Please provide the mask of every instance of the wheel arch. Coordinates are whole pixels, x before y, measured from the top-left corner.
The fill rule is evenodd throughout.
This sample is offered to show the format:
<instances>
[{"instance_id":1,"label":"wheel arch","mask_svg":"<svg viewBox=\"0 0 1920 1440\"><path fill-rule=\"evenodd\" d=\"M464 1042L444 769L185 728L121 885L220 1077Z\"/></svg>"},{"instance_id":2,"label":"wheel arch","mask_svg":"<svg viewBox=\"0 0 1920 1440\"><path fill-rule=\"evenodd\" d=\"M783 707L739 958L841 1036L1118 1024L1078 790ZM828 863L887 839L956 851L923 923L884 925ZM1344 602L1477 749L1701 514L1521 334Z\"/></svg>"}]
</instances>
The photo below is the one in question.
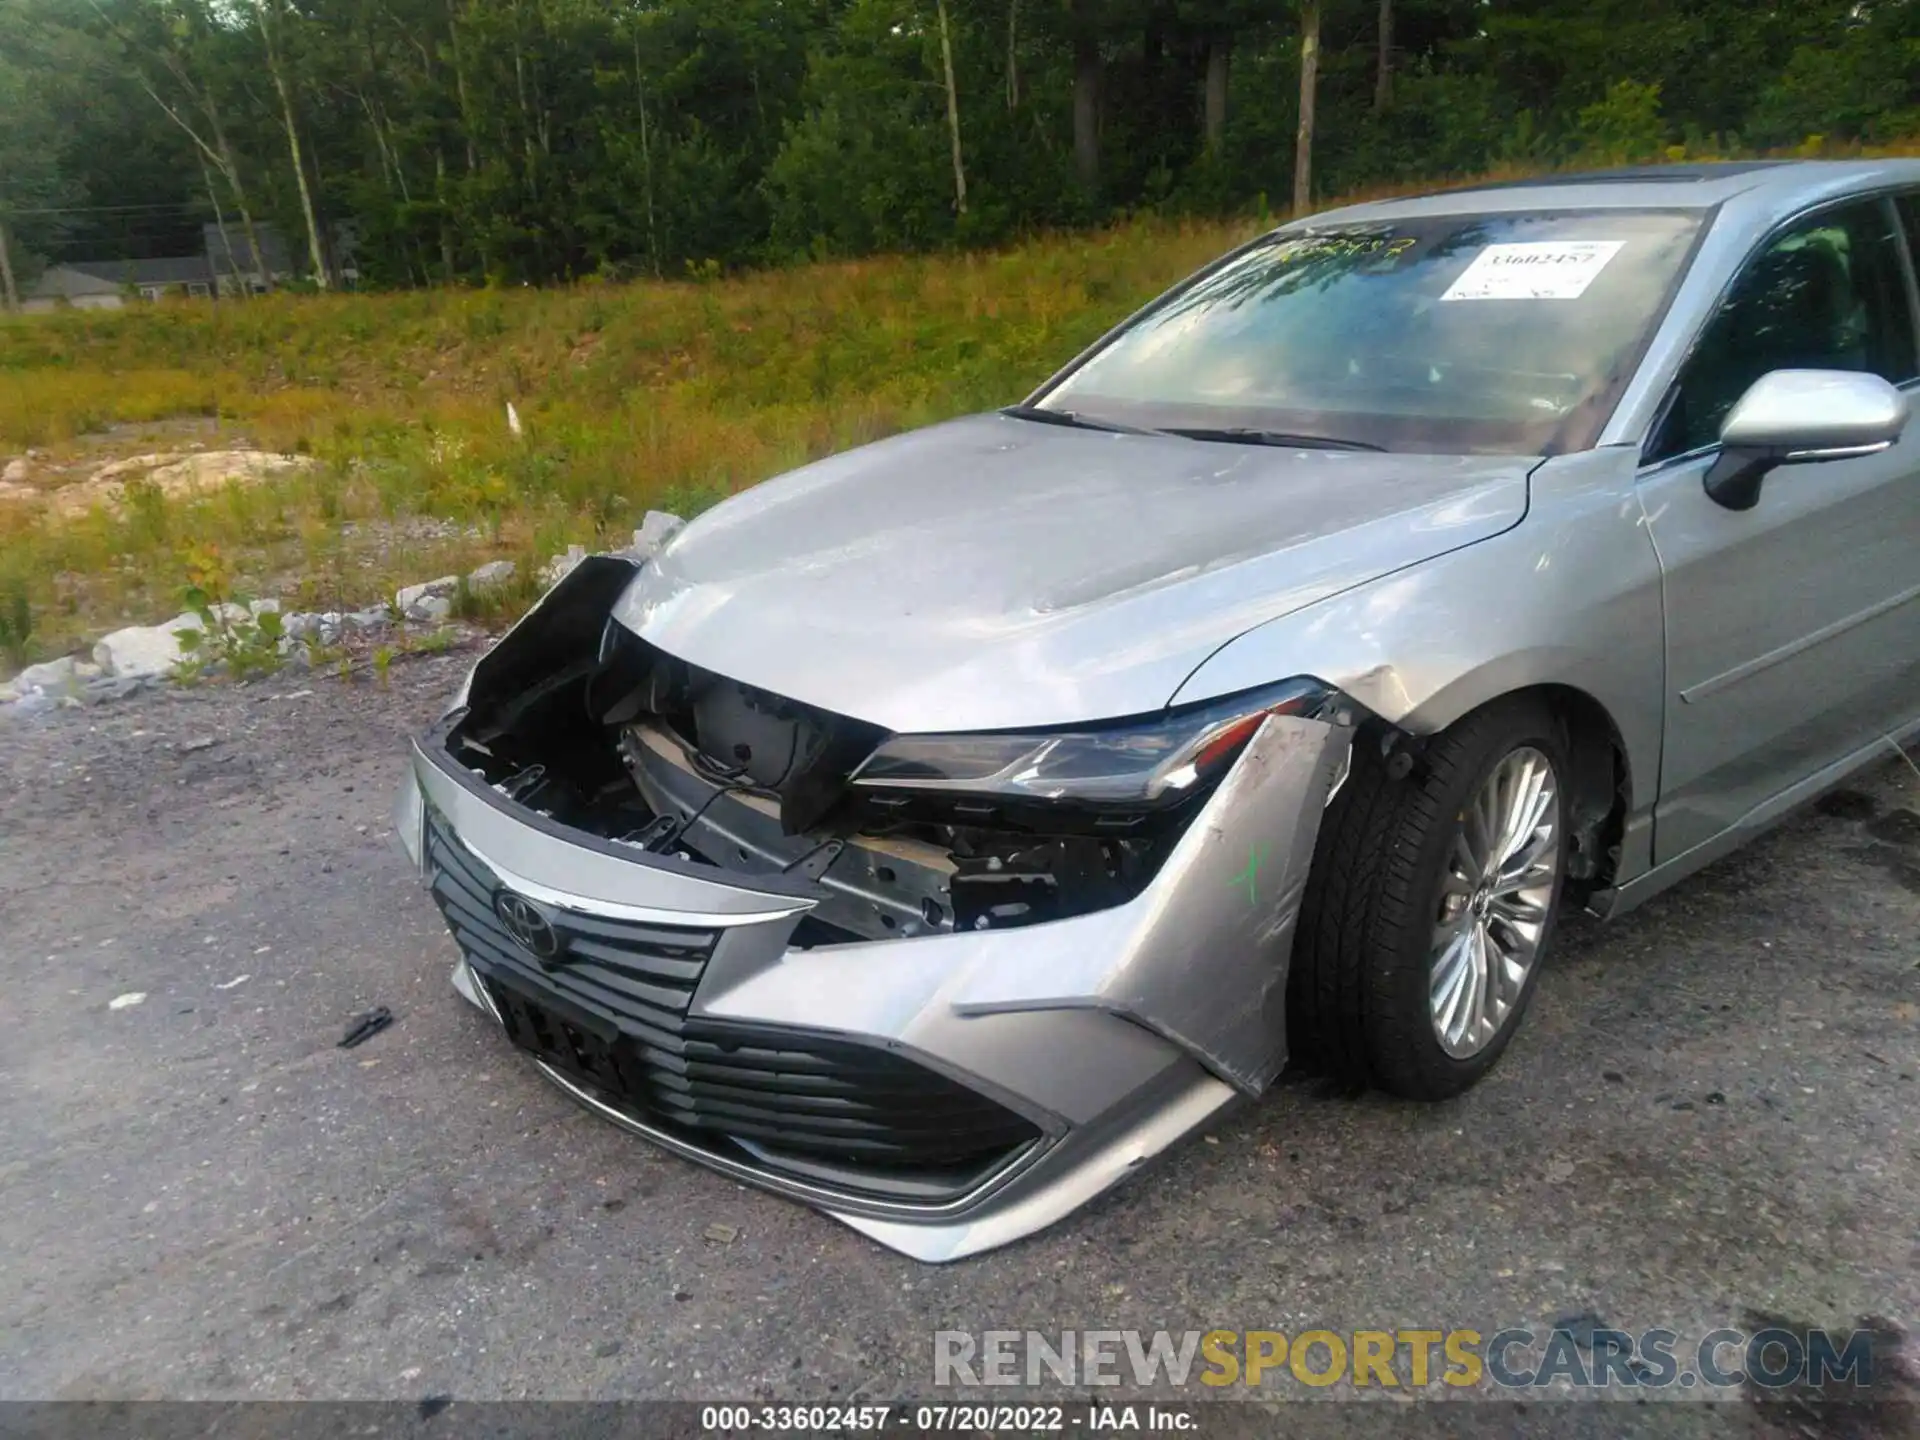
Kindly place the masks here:
<instances>
[{"instance_id":1,"label":"wheel arch","mask_svg":"<svg viewBox=\"0 0 1920 1440\"><path fill-rule=\"evenodd\" d=\"M1572 801L1569 881L1579 899L1614 882L1620 870L1624 829L1636 801L1632 754L1620 726L1605 704L1588 690L1565 681L1533 681L1489 696L1479 689L1470 702L1445 703L1450 696L1462 697L1464 687L1452 687L1398 727L1417 748L1422 737L1434 735L1491 706L1529 697L1544 703L1562 725L1573 772L1568 778Z\"/></svg>"}]
</instances>

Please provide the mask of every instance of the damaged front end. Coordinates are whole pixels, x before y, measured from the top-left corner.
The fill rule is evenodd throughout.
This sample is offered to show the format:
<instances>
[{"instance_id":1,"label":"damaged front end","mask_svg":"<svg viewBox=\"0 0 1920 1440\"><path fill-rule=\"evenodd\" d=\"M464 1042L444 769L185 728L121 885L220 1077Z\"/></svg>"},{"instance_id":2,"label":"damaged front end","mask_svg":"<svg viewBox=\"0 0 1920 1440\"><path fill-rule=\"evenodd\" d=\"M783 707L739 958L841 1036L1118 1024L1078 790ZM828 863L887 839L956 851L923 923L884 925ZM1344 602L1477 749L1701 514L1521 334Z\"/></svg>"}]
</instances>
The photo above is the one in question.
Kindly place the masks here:
<instances>
[{"instance_id":1,"label":"damaged front end","mask_svg":"<svg viewBox=\"0 0 1920 1440\"><path fill-rule=\"evenodd\" d=\"M608 1118L734 1176L802 1199L923 1260L948 1260L1007 1242L1061 1217L1232 1100L1262 1090L1284 1062L1285 958L1321 812L1345 765L1355 715L1342 699L1311 679L1134 721L1016 733L908 737L761 690L658 649L609 618L637 567L621 557L593 557L573 572L477 666L456 706L416 743L398 823L463 953L455 983L573 1096Z\"/></svg>"}]
</instances>

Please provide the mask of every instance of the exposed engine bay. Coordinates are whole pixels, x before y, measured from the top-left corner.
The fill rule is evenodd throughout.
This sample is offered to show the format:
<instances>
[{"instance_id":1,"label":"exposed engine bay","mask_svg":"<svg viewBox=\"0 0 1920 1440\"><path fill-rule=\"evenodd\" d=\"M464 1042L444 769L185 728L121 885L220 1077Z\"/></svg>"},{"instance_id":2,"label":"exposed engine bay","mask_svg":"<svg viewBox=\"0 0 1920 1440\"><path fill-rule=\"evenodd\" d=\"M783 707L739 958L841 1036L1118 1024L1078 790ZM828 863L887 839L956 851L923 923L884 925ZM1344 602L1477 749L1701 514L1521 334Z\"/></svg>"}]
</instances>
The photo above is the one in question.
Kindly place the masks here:
<instances>
[{"instance_id":1,"label":"exposed engine bay","mask_svg":"<svg viewBox=\"0 0 1920 1440\"><path fill-rule=\"evenodd\" d=\"M452 756L510 800L563 825L643 851L703 862L743 875L811 881L824 895L793 936L798 947L998 928L1078 915L1122 903L1145 887L1202 799L1135 812L847 783L888 732L709 672L662 652L607 618L613 600L634 573L626 560L595 556L477 666L464 711L446 736Z\"/></svg>"}]
</instances>

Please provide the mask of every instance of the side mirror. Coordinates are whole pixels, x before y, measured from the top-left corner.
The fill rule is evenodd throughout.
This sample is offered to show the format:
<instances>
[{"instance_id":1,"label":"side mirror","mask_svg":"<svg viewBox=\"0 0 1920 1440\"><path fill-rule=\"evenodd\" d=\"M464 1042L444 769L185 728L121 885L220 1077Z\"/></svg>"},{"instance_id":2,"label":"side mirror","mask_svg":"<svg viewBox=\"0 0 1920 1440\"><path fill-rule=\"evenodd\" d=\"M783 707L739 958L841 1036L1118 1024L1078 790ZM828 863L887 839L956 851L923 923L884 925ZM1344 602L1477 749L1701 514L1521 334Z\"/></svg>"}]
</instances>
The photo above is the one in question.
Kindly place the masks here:
<instances>
[{"instance_id":1,"label":"side mirror","mask_svg":"<svg viewBox=\"0 0 1920 1440\"><path fill-rule=\"evenodd\" d=\"M1718 503L1733 510L1750 509L1758 502L1762 478L1776 466L1852 458L1887 450L1901 437L1911 412L1907 396L1879 376L1860 372L1816 370L1775 370L1764 375L1749 388L1725 418L1720 433L1722 452L1704 478L1705 491Z\"/></svg>"}]
</instances>

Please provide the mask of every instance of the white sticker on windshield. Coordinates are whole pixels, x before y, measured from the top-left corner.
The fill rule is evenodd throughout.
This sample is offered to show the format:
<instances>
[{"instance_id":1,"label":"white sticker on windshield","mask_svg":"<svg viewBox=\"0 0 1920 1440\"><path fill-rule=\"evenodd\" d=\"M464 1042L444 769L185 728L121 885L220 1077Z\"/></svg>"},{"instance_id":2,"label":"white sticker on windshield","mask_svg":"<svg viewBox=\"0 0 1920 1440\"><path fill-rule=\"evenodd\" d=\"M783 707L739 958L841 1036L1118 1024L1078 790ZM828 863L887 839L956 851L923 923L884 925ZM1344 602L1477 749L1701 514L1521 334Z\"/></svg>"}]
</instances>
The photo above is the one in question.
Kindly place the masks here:
<instances>
[{"instance_id":1,"label":"white sticker on windshield","mask_svg":"<svg viewBox=\"0 0 1920 1440\"><path fill-rule=\"evenodd\" d=\"M1488 245L1480 252L1442 297L1442 301L1499 299L1574 299L1580 297L1623 245L1622 241L1556 241Z\"/></svg>"}]
</instances>

